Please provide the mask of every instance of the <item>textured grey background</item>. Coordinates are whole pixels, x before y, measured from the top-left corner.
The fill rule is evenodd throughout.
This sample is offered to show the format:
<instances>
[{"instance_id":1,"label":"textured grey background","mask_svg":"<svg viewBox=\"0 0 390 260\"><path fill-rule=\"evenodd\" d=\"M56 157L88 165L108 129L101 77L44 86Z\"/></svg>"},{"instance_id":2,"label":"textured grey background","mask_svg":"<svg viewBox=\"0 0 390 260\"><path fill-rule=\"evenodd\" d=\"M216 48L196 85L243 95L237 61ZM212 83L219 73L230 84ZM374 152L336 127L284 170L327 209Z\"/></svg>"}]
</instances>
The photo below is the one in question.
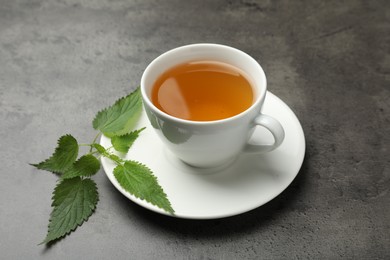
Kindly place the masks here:
<instances>
[{"instance_id":1,"label":"textured grey background","mask_svg":"<svg viewBox=\"0 0 390 260\"><path fill-rule=\"evenodd\" d=\"M252 0L184 1L137 0L132 1L88 0L0 0L0 159L1 170L0 193L0 259L341 259L390 259L390 150L390 1L256 1ZM234 46L250 54L261 63L268 76L269 90L281 98L295 111L303 126L307 140L307 153L303 167L293 184L277 198L264 206L245 214L225 219L206 221L179 220L157 215L131 203L112 186L102 171L95 177L100 193L100 200L95 214L72 234L49 248L37 245L45 236L50 212L51 194L57 178L49 173L36 170L27 163L41 161L50 155L59 136L70 133L82 142L89 142L96 135L90 124L96 112L132 90L138 85L143 70L150 61L161 53L177 46L199 42L213 42Z\"/></svg>"}]
</instances>

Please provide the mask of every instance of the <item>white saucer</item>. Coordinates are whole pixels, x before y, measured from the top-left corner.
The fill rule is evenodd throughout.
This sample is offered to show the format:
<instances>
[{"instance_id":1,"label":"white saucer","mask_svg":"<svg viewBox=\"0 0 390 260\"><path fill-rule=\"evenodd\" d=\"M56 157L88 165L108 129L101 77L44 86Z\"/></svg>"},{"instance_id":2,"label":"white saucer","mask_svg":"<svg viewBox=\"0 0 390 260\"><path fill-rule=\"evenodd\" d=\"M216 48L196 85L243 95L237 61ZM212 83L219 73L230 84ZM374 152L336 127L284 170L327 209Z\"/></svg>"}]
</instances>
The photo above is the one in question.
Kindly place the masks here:
<instances>
[{"instance_id":1,"label":"white saucer","mask_svg":"<svg viewBox=\"0 0 390 260\"><path fill-rule=\"evenodd\" d=\"M296 116L284 102L268 91L262 113L270 115L279 120L285 129L285 139L280 147L273 151L265 154L242 154L230 165L222 169L202 170L188 166L177 159L164 147L149 122L145 114L143 114L138 124L137 128L146 127L124 158L138 161L148 166L153 172L166 193L175 211L174 217L192 219L212 219L232 216L252 210L270 201L286 189L296 176L303 162L305 151L305 140L302 128ZM123 189L116 180L113 174L115 164L108 159L102 157L102 165L110 181L120 192L134 202L148 209L162 214L170 215L164 211L144 201L134 197ZM252 141L255 142L256 138L266 135L272 136L264 129L257 129ZM105 147L110 147L111 143L109 138L102 136L100 143Z\"/></svg>"}]
</instances>

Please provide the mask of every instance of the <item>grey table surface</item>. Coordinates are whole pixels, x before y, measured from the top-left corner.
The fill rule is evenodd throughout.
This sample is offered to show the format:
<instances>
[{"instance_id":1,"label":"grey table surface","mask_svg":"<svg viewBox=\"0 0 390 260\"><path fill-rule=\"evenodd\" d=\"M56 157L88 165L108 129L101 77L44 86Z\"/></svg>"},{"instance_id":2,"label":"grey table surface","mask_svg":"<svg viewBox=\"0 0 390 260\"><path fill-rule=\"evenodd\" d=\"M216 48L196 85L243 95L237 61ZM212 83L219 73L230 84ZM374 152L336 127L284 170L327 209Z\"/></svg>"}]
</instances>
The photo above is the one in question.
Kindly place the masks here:
<instances>
[{"instance_id":1,"label":"grey table surface","mask_svg":"<svg viewBox=\"0 0 390 260\"><path fill-rule=\"evenodd\" d=\"M390 140L390 1L257 1L251 0L181 1L136 0L132 1L88 0L0 0L0 160L1 170L0 193L0 259L390 259ZM170 218L149 211L136 205L123 196L112 186L102 170L93 178L98 186L100 197L96 212L73 233L50 247L36 245L45 237L51 208L51 194L58 178L47 172L37 170L28 164L41 161L51 154L60 135L70 133L80 140L90 141L96 133L90 125L95 113L138 86L142 72L149 62L161 53L178 46L200 42L222 43L241 49L260 62L267 74L269 90L286 102L300 119L307 141L306 157L298 176L282 194L264 206L237 216L223 219L199 221Z\"/></svg>"}]
</instances>

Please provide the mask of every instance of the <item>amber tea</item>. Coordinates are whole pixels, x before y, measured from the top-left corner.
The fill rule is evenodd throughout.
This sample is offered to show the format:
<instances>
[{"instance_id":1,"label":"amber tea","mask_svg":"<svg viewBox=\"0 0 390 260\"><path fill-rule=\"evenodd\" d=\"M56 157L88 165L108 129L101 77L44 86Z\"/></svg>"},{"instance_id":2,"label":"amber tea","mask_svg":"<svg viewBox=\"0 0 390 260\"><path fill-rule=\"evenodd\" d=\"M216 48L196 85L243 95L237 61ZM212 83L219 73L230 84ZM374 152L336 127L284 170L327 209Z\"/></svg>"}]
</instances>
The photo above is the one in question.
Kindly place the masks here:
<instances>
[{"instance_id":1,"label":"amber tea","mask_svg":"<svg viewBox=\"0 0 390 260\"><path fill-rule=\"evenodd\" d=\"M236 115L246 110L253 104L254 96L251 85L244 72L233 66L225 63L213 61L195 61L178 65L164 72L155 82L152 91L152 103L161 110L170 115L178 118L195 121L210 121L228 118Z\"/></svg>"}]
</instances>

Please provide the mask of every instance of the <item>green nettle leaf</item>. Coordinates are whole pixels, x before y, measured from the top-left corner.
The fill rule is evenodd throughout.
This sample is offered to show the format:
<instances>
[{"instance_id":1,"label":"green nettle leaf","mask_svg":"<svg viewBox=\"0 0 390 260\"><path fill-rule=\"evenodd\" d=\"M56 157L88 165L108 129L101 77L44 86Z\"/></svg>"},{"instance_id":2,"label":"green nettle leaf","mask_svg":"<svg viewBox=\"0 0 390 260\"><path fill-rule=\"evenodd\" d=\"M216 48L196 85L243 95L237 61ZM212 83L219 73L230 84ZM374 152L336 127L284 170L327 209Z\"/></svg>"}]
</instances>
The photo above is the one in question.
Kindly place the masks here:
<instances>
[{"instance_id":1,"label":"green nettle leaf","mask_svg":"<svg viewBox=\"0 0 390 260\"><path fill-rule=\"evenodd\" d=\"M52 156L48 159L37 164L30 164L39 169L45 170L57 173L64 173L74 162L77 159L79 147L77 141L73 136L69 135L63 135L58 141L58 145L55 150Z\"/></svg>"},{"instance_id":2,"label":"green nettle leaf","mask_svg":"<svg viewBox=\"0 0 390 260\"><path fill-rule=\"evenodd\" d=\"M64 179L67 179L79 176L88 177L89 177L95 174L99 171L100 167L100 163L98 159L94 156L90 154L88 154L81 157L70 167L69 167L61 177Z\"/></svg>"},{"instance_id":3,"label":"green nettle leaf","mask_svg":"<svg viewBox=\"0 0 390 260\"><path fill-rule=\"evenodd\" d=\"M134 127L141 114L142 108L142 101L139 88L127 96L116 101L114 105L103 110L97 113L93 121L93 125L94 129L99 130L105 135L109 137L121 135L124 135L130 132Z\"/></svg>"},{"instance_id":4,"label":"green nettle leaf","mask_svg":"<svg viewBox=\"0 0 390 260\"><path fill-rule=\"evenodd\" d=\"M157 179L152 173L150 169L143 165L135 161L125 161L124 165L118 165L114 170L114 175L117 180L122 187L127 191L132 194L136 197L146 201L154 205L159 207L172 214L175 213L166 195L160 185L158 184Z\"/></svg>"},{"instance_id":5,"label":"green nettle leaf","mask_svg":"<svg viewBox=\"0 0 390 260\"><path fill-rule=\"evenodd\" d=\"M98 201L98 194L96 185L94 181L90 179L81 179L79 176L74 178L64 180L58 184L53 193L53 200L52 205L54 208L51 214L48 233L45 239L42 243L47 243L62 237L74 230L85 221L86 221L93 212Z\"/></svg>"},{"instance_id":6,"label":"green nettle leaf","mask_svg":"<svg viewBox=\"0 0 390 260\"><path fill-rule=\"evenodd\" d=\"M144 128L137 130L134 131L128 134L120 136L114 136L111 138L111 142L115 150L116 150L123 153L127 153L129 149L137 138L138 138L139 134L146 128L144 126Z\"/></svg>"}]
</instances>

